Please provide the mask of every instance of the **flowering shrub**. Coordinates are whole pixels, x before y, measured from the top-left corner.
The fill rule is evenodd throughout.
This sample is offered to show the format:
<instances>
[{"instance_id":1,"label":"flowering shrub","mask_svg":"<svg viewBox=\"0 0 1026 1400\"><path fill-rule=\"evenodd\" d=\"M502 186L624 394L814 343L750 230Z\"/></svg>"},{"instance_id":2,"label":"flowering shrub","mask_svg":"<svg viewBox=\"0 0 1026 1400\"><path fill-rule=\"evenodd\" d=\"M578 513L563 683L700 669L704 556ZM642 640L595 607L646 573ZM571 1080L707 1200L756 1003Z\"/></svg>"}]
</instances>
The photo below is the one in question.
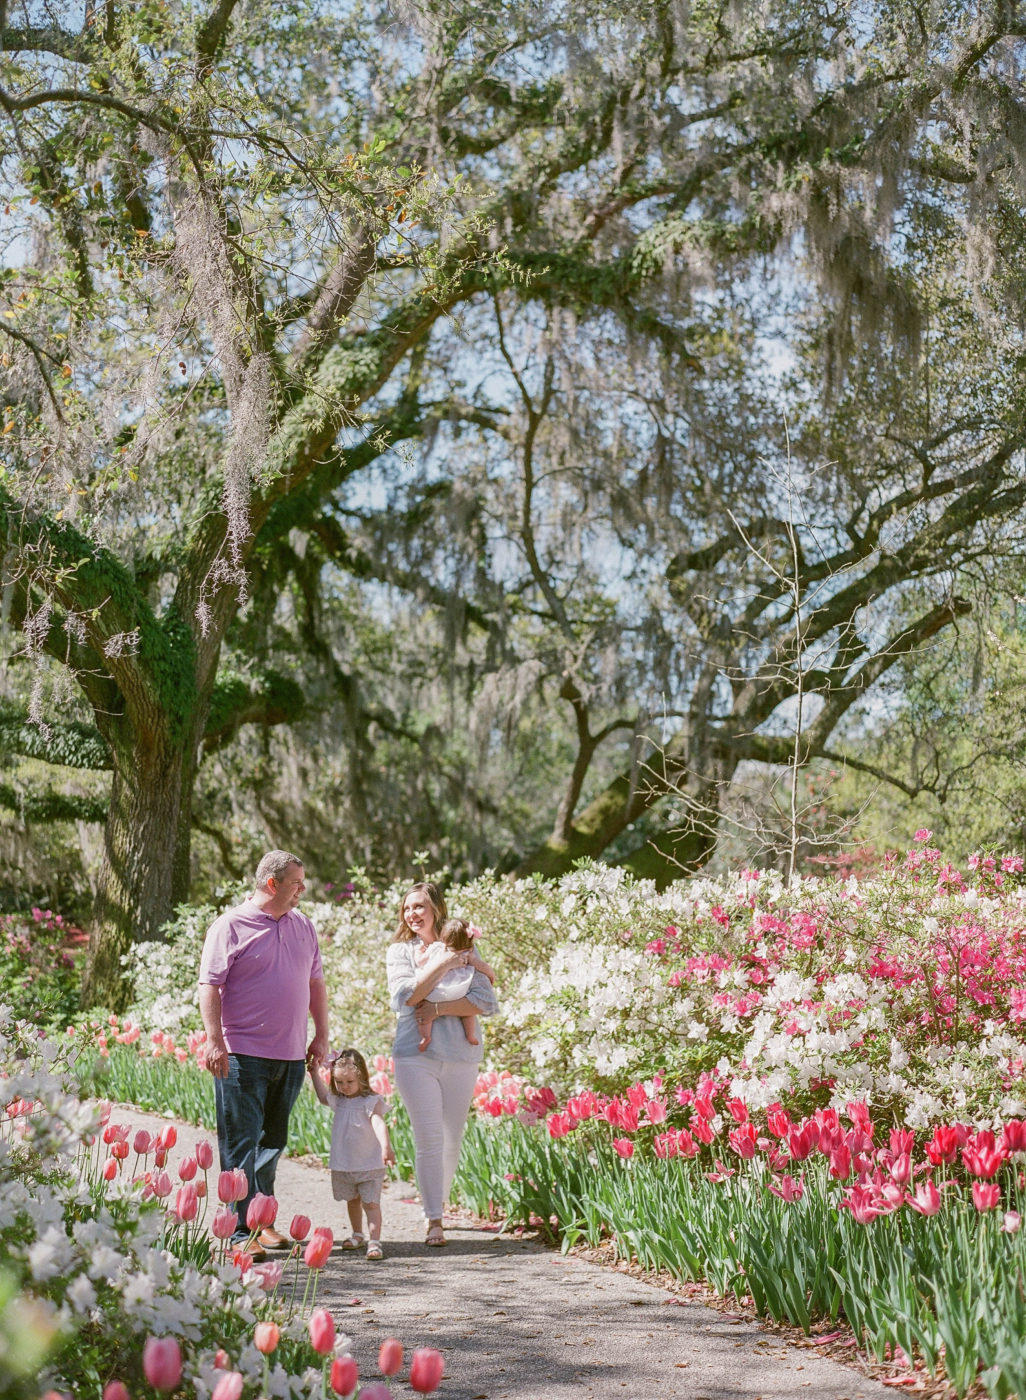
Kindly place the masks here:
<instances>
[{"instance_id":1,"label":"flowering shrub","mask_svg":"<svg viewBox=\"0 0 1026 1400\"><path fill-rule=\"evenodd\" d=\"M354 1394L357 1376L347 1337L338 1335L324 1308L306 1317L332 1242L318 1229L300 1255L311 1222L297 1216L290 1229L296 1242L290 1259L254 1266L246 1254L228 1254L240 1187L232 1172L212 1178L213 1148L206 1142L172 1168L173 1126L154 1136L142 1131L132 1136L112 1118L109 1107L80 1101L67 1042L61 1049L0 1007L0 1222L0 1390L7 1400L36 1400L44 1391L114 1397L140 1393L141 1387L235 1400L244 1392L283 1396L324 1395L330 1379L337 1394ZM283 1272L291 1264L307 1283L297 1312L280 1298ZM251 1229L275 1218L274 1198L258 1197ZM216 1244L211 1253L208 1222Z\"/></svg>"},{"instance_id":2,"label":"flowering shrub","mask_svg":"<svg viewBox=\"0 0 1026 1400\"><path fill-rule=\"evenodd\" d=\"M63 1027L78 1008L78 980L74 961L66 946L70 930L61 915L34 907L30 912L0 915L0 982L6 998L25 1008L25 1015L39 1026L47 1028Z\"/></svg>"},{"instance_id":3,"label":"flowering shrub","mask_svg":"<svg viewBox=\"0 0 1026 1400\"><path fill-rule=\"evenodd\" d=\"M483 928L485 954L498 973L502 1011L488 1025L489 1060L529 1078L548 1080L560 1089L605 1088L657 1074L688 1081L713 1072L754 1108L779 1100L806 1109L863 1098L911 1127L953 1116L978 1123L1026 1113L1026 914L1020 857L975 857L964 874L945 863L923 832L915 848L872 880L804 879L787 886L777 874L744 870L716 881L696 877L659 891L617 869L587 865L554 882L482 878L448 890L449 908ZM402 889L376 891L359 884L304 905L320 931L333 1025L370 1055L387 1052L393 1028L383 961ZM144 1032L170 1033L180 1042L200 1025L195 983L203 935L216 910L182 908L166 943L142 945L132 957L140 997L131 1013ZM243 896L239 889L226 893L226 904Z\"/></svg>"}]
</instances>

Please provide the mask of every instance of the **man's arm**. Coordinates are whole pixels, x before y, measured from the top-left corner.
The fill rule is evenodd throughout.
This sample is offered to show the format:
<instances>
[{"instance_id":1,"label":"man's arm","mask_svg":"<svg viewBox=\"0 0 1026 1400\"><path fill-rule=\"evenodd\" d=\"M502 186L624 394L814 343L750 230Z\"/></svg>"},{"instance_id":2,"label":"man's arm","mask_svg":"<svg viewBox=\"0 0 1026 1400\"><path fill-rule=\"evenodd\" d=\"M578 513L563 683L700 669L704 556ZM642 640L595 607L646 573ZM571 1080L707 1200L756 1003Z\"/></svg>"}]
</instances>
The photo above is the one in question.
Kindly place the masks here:
<instances>
[{"instance_id":1,"label":"man's arm","mask_svg":"<svg viewBox=\"0 0 1026 1400\"><path fill-rule=\"evenodd\" d=\"M225 1078L228 1073L228 1053L223 1036L221 1013L221 995L219 986L201 983L199 987L199 1001L202 1020L207 1037L205 1049L205 1061L207 1069L217 1078Z\"/></svg>"},{"instance_id":2,"label":"man's arm","mask_svg":"<svg viewBox=\"0 0 1026 1400\"><path fill-rule=\"evenodd\" d=\"M308 1066L321 1063L328 1052L329 1042L329 1019L327 994L325 982L320 979L311 979L310 984L310 994L309 1009L314 1021L315 1030L307 1051L306 1058Z\"/></svg>"}]
</instances>

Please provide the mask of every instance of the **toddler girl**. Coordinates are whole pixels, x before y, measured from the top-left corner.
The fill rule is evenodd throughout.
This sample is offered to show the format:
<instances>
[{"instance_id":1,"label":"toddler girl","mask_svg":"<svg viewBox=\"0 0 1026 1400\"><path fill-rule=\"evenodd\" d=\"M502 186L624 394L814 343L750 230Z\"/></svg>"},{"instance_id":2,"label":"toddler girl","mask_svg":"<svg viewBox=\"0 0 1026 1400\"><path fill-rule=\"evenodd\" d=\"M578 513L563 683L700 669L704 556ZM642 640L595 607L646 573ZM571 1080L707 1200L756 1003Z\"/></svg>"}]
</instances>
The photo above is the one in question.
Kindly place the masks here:
<instances>
[{"instance_id":1,"label":"toddler girl","mask_svg":"<svg viewBox=\"0 0 1026 1400\"><path fill-rule=\"evenodd\" d=\"M328 1056L329 1079L327 1087L318 1069L311 1065L310 1071L313 1087L320 1101L334 1114L329 1162L334 1199L346 1201L353 1234L341 1244L343 1249L358 1249L366 1242L366 1258L380 1261L383 1257L380 1241L382 1217L380 1203L381 1190L386 1174L385 1167L396 1161L385 1121L383 1099L370 1088L367 1064L358 1050L347 1048ZM367 1218L369 1242L362 1232L364 1210Z\"/></svg>"},{"instance_id":2,"label":"toddler girl","mask_svg":"<svg viewBox=\"0 0 1026 1400\"><path fill-rule=\"evenodd\" d=\"M459 918L450 918L442 925L437 939L430 944L417 946L413 952L414 961L421 970L431 967L450 952L465 952L471 954L465 967L455 968L444 974L424 999L429 1002L436 1003L459 1000L467 995L475 970L484 974L494 986L495 974L476 951L474 937L467 922ZM480 1043L476 1015L467 1015L460 1018L468 1043L476 1046ZM421 1038L418 1049L424 1051L431 1042L433 1020L421 1026Z\"/></svg>"}]
</instances>

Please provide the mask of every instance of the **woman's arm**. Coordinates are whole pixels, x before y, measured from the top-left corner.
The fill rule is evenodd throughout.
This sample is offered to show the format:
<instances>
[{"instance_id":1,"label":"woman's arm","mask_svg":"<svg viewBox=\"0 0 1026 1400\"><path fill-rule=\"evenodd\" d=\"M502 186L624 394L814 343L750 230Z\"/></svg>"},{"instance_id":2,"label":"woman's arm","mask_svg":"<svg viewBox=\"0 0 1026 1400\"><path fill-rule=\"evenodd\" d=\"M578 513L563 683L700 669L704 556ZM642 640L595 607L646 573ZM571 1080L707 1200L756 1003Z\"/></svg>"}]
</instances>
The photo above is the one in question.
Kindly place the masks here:
<instances>
[{"instance_id":1,"label":"woman's arm","mask_svg":"<svg viewBox=\"0 0 1026 1400\"><path fill-rule=\"evenodd\" d=\"M405 1004L415 1007L421 1004L446 973L469 965L472 954L449 951L445 956L440 958L415 981L410 995Z\"/></svg>"}]
</instances>

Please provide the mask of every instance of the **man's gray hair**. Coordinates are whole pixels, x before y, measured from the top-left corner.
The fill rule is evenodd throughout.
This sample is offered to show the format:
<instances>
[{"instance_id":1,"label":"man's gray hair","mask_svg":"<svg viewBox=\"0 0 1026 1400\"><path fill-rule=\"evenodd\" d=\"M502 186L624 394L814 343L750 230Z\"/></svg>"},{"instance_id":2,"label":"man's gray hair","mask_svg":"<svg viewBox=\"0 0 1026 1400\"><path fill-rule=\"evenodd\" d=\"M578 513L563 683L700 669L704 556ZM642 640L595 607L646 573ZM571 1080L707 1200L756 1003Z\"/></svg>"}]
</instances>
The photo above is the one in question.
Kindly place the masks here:
<instances>
[{"instance_id":1,"label":"man's gray hair","mask_svg":"<svg viewBox=\"0 0 1026 1400\"><path fill-rule=\"evenodd\" d=\"M270 878L280 881L284 878L289 868L294 865L303 866L301 858L290 852L282 850L273 850L264 854L258 864L255 876L255 887L259 889L264 887Z\"/></svg>"}]
</instances>

